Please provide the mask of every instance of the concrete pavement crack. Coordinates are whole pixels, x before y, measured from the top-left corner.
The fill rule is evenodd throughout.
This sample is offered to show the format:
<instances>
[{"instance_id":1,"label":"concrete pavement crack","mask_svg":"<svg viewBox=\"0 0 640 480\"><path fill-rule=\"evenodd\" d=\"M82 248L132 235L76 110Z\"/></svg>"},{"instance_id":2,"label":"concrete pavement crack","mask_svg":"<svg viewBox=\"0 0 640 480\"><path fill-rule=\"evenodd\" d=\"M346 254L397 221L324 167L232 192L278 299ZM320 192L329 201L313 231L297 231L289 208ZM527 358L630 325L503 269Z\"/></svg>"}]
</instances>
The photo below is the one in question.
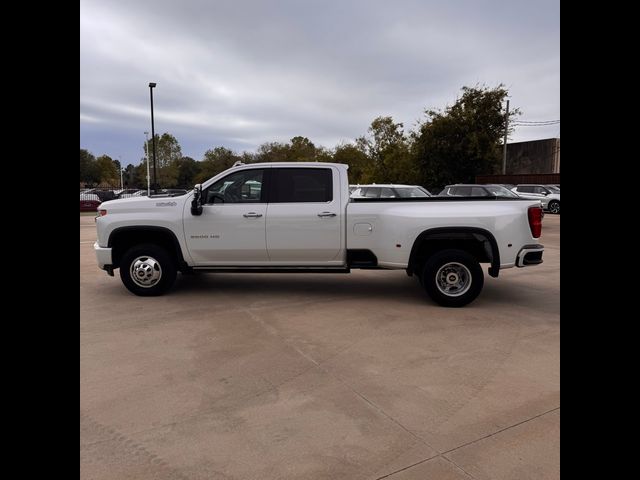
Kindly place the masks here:
<instances>
[{"instance_id":1,"label":"concrete pavement crack","mask_svg":"<svg viewBox=\"0 0 640 480\"><path fill-rule=\"evenodd\" d=\"M454 448L446 451L441 454L445 455L459 449L472 444L493 436L510 429L518 426L545 415L551 413L560 409L560 406L552 409L524 420L508 426L484 436L461 445Z\"/></svg>"},{"instance_id":2,"label":"concrete pavement crack","mask_svg":"<svg viewBox=\"0 0 640 480\"><path fill-rule=\"evenodd\" d=\"M461 467L454 462L452 460L442 456L442 454L438 454L419 461L390 473L384 475L375 479L376 480L381 480L389 477L398 473L409 469L413 467L434 459L436 458L440 458L451 463L454 467L463 472L463 474L470 478L475 480L475 477L468 473Z\"/></svg>"},{"instance_id":3,"label":"concrete pavement crack","mask_svg":"<svg viewBox=\"0 0 640 480\"><path fill-rule=\"evenodd\" d=\"M417 462L397 470L376 478L375 480L381 480L385 478L387 478L398 473L406 470L418 465L426 462L435 458L442 456L438 454L419 461Z\"/></svg>"},{"instance_id":4,"label":"concrete pavement crack","mask_svg":"<svg viewBox=\"0 0 640 480\"><path fill-rule=\"evenodd\" d=\"M464 474L473 479L474 477L457 464L451 459L445 456L447 454L464 447L475 443L498 434L505 431L518 426L545 415L551 413L560 409L560 406L552 409L524 420L508 426L495 432L493 432L480 438L473 440L441 453L431 456L407 466L376 478L375 480L381 480L431 460L440 457L449 462L464 473Z\"/></svg>"},{"instance_id":5,"label":"concrete pavement crack","mask_svg":"<svg viewBox=\"0 0 640 480\"><path fill-rule=\"evenodd\" d=\"M448 458L441 454L439 457L450 463L456 468L463 472L464 474L470 478L475 480L474 476L467 472L460 466L451 459Z\"/></svg>"}]
</instances>

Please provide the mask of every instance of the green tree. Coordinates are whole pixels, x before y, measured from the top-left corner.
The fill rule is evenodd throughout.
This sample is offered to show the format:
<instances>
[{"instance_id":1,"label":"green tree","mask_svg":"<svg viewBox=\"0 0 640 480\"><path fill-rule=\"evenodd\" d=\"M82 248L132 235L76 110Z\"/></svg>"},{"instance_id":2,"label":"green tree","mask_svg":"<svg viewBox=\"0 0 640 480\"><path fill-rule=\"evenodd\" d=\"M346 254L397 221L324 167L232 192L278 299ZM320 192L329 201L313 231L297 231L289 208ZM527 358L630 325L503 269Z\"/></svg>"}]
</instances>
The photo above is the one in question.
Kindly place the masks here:
<instances>
[{"instance_id":1,"label":"green tree","mask_svg":"<svg viewBox=\"0 0 640 480\"><path fill-rule=\"evenodd\" d=\"M89 152L85 149L80 149L80 181L88 184L92 184L96 183L100 181L100 174L96 160L96 158Z\"/></svg>"},{"instance_id":2,"label":"green tree","mask_svg":"<svg viewBox=\"0 0 640 480\"><path fill-rule=\"evenodd\" d=\"M271 142L262 144L258 149L257 153L253 155L253 160L261 162L324 162L331 161L332 155L330 151L323 147L317 147L306 137L300 136L296 136L291 139L289 143Z\"/></svg>"},{"instance_id":3,"label":"green tree","mask_svg":"<svg viewBox=\"0 0 640 480\"><path fill-rule=\"evenodd\" d=\"M146 161L143 166L144 167L143 177L140 178L138 172L138 167L132 164L128 164L123 173L123 179L125 188L146 187Z\"/></svg>"},{"instance_id":4,"label":"green tree","mask_svg":"<svg viewBox=\"0 0 640 480\"><path fill-rule=\"evenodd\" d=\"M420 184L430 187L441 187L445 184L475 182L475 175L498 173L500 169L501 149L501 142L505 129L504 101L508 95L507 89L501 84L495 88L481 87L462 87L462 96L451 106L447 106L443 111L430 109L425 111L427 119L419 124L419 130L413 134L412 155L418 166ZM510 112L510 117L521 114L518 108Z\"/></svg>"},{"instance_id":5,"label":"green tree","mask_svg":"<svg viewBox=\"0 0 640 480\"><path fill-rule=\"evenodd\" d=\"M333 155L332 161L349 165L348 175L349 177L349 182L353 184L369 182L368 172L372 170L370 163L372 162L364 151L356 145L350 144L346 144L337 146Z\"/></svg>"},{"instance_id":6,"label":"green tree","mask_svg":"<svg viewBox=\"0 0 640 480\"><path fill-rule=\"evenodd\" d=\"M119 171L117 167L118 163L115 162L112 158L107 155L100 155L96 160L97 167L99 174L101 184L107 184L111 186L116 186L120 184L120 180Z\"/></svg>"},{"instance_id":7,"label":"green tree","mask_svg":"<svg viewBox=\"0 0 640 480\"><path fill-rule=\"evenodd\" d=\"M161 188L170 188L177 186L178 170L176 162L183 157L180 144L174 136L168 133L164 133L160 136L155 134L156 144L156 153L157 181ZM149 143L151 170L151 178L153 183L153 142L151 139ZM147 142L145 141L143 148L146 154L147 150Z\"/></svg>"},{"instance_id":8,"label":"green tree","mask_svg":"<svg viewBox=\"0 0 640 480\"><path fill-rule=\"evenodd\" d=\"M368 130L368 136L358 138L356 142L357 146L366 153L370 161L363 172L363 181L381 183L414 183L417 176L417 167L410 153L409 143L404 133L402 123L395 123L391 117L378 117L373 120Z\"/></svg>"},{"instance_id":9,"label":"green tree","mask_svg":"<svg viewBox=\"0 0 640 480\"><path fill-rule=\"evenodd\" d=\"M177 161L178 174L177 179L177 187L189 189L194 186L196 176L200 173L201 163L190 157L183 157Z\"/></svg>"},{"instance_id":10,"label":"green tree","mask_svg":"<svg viewBox=\"0 0 640 480\"><path fill-rule=\"evenodd\" d=\"M284 162L289 161L289 149L290 151L289 145L278 142L271 142L269 143L265 143L259 146L256 157L259 162Z\"/></svg>"},{"instance_id":11,"label":"green tree","mask_svg":"<svg viewBox=\"0 0 640 480\"><path fill-rule=\"evenodd\" d=\"M314 159L315 162L333 162L333 152L330 150L324 147L320 146L321 147L316 147L316 149Z\"/></svg>"},{"instance_id":12,"label":"green tree","mask_svg":"<svg viewBox=\"0 0 640 480\"><path fill-rule=\"evenodd\" d=\"M256 163L260 161L256 153L249 152L245 151L243 151L240 158L243 163L248 164L252 163Z\"/></svg>"},{"instance_id":13,"label":"green tree","mask_svg":"<svg viewBox=\"0 0 640 480\"><path fill-rule=\"evenodd\" d=\"M223 171L233 166L233 164L242 159L231 150L224 147L216 147L205 152L203 161L200 164L200 171L195 177L197 183L203 182Z\"/></svg>"},{"instance_id":14,"label":"green tree","mask_svg":"<svg viewBox=\"0 0 640 480\"><path fill-rule=\"evenodd\" d=\"M143 158L139 164L135 166L133 176L132 185L146 190L147 186L147 165L146 158ZM151 183L153 179L153 168L151 164L150 165L149 173L151 177L150 182Z\"/></svg>"},{"instance_id":15,"label":"green tree","mask_svg":"<svg viewBox=\"0 0 640 480\"><path fill-rule=\"evenodd\" d=\"M291 139L286 154L288 161L297 162L311 162L316 161L317 150L314 144L306 137L296 136Z\"/></svg>"}]
</instances>

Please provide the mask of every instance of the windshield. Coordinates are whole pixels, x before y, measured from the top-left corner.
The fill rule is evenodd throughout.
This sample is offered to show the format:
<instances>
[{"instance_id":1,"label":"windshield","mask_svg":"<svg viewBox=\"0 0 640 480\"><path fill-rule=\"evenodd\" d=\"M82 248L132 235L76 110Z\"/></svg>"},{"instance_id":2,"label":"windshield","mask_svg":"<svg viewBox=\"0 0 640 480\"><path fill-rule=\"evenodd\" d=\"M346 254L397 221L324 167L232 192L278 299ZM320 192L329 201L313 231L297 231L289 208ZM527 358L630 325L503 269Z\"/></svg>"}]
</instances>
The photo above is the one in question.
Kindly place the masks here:
<instances>
[{"instance_id":1,"label":"windshield","mask_svg":"<svg viewBox=\"0 0 640 480\"><path fill-rule=\"evenodd\" d=\"M428 197L429 195L423 190L417 187L401 188L395 187L394 189L397 193L398 197L402 198L421 197Z\"/></svg>"},{"instance_id":2,"label":"windshield","mask_svg":"<svg viewBox=\"0 0 640 480\"><path fill-rule=\"evenodd\" d=\"M545 187L553 193L560 193L560 189L558 187L552 186L547 186Z\"/></svg>"},{"instance_id":3,"label":"windshield","mask_svg":"<svg viewBox=\"0 0 640 480\"><path fill-rule=\"evenodd\" d=\"M502 186L496 185L486 185L487 190L493 195L500 197L519 198L517 194Z\"/></svg>"}]
</instances>

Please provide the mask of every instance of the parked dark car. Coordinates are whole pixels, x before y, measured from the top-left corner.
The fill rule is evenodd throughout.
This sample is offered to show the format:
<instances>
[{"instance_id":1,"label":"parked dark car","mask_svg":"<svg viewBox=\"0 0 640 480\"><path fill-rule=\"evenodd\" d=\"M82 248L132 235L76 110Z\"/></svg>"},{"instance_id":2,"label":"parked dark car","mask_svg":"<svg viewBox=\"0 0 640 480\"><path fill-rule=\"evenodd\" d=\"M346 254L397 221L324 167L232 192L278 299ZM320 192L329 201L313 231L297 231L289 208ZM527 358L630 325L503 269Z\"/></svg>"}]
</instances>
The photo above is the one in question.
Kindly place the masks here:
<instances>
[{"instance_id":1,"label":"parked dark car","mask_svg":"<svg viewBox=\"0 0 640 480\"><path fill-rule=\"evenodd\" d=\"M111 200L116 198L116 195L113 190L106 190L94 189L94 190L90 192L98 196L100 200L104 202L105 201Z\"/></svg>"}]
</instances>

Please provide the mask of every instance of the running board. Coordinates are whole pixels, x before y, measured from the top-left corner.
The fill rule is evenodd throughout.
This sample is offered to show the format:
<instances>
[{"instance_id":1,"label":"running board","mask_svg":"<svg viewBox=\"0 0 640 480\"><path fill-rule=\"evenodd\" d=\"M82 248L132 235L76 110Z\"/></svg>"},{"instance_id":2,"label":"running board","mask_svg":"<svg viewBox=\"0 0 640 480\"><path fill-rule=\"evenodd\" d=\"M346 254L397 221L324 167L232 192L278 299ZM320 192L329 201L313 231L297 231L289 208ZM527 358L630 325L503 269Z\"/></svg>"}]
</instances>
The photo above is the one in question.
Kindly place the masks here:
<instances>
[{"instance_id":1,"label":"running board","mask_svg":"<svg viewBox=\"0 0 640 480\"><path fill-rule=\"evenodd\" d=\"M193 267L193 270L214 272L239 273L350 273L350 269L343 267L319 267L315 266L303 267L293 267L289 266L277 267L254 267L232 266L207 266L203 267Z\"/></svg>"}]
</instances>

